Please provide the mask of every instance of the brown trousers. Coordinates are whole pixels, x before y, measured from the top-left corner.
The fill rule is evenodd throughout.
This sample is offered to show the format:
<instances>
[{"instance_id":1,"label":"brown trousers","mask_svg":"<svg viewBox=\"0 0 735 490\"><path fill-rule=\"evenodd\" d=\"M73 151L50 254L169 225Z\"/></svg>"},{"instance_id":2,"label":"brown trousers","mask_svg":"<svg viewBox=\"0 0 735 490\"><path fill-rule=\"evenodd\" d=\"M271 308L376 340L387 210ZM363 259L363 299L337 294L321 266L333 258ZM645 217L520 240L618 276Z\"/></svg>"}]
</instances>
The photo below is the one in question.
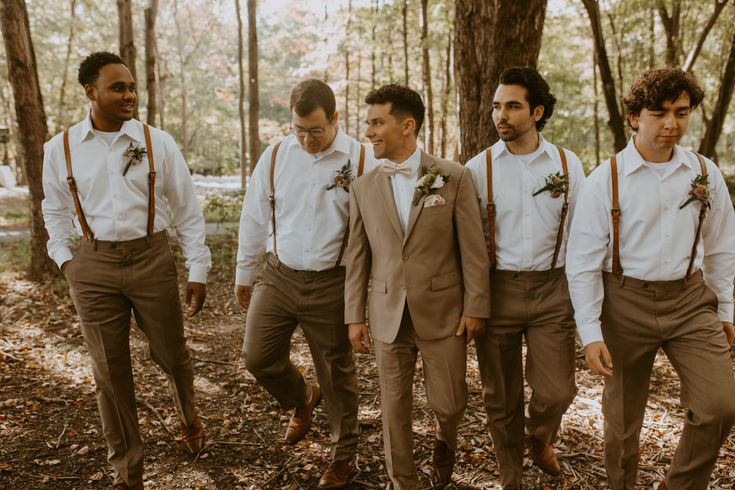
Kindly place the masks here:
<instances>
[{"instance_id":1,"label":"brown trousers","mask_svg":"<svg viewBox=\"0 0 735 490\"><path fill-rule=\"evenodd\" d=\"M418 480L413 453L412 407L413 401L413 381L417 355L421 352L427 399L435 415L436 437L445 442L452 450L457 448L457 429L466 408L467 387L465 378L466 368L466 345L464 337L453 336L437 340L424 340L417 336L406 305L398 334L393 343L385 343L374 339L375 354L380 382L384 447L387 471L396 490L418 489Z\"/></svg>"},{"instance_id":2,"label":"brown trousers","mask_svg":"<svg viewBox=\"0 0 735 490\"><path fill-rule=\"evenodd\" d=\"M148 240L144 238L122 242L83 241L65 269L72 297L81 321L81 328L91 359L92 369L96 385L96 395L104 433L108 446L108 460L116 471L115 483L135 484L143 479L143 451L139 431L129 346L130 314L132 310L138 325L148 340L150 355L154 362L159 365L167 376L176 406L182 421L188 425L194 422L195 414L192 362L184 334L175 261L170 250L166 233L161 231Z\"/></svg>"},{"instance_id":3,"label":"brown trousers","mask_svg":"<svg viewBox=\"0 0 735 490\"><path fill-rule=\"evenodd\" d=\"M524 430L547 445L555 441L563 415L576 395L575 372L575 327L572 307L564 272L562 268L551 271L496 271L491 274L491 288L492 314L486 333L476 340L478 363L483 384L483 401L487 412L503 489L521 489L522 480L524 441ZM524 413L524 390L522 344L524 335L527 344L526 380L532 391L526 417Z\"/></svg>"},{"instance_id":4,"label":"brown trousers","mask_svg":"<svg viewBox=\"0 0 735 490\"><path fill-rule=\"evenodd\" d=\"M351 461L356 453L359 431L357 416L358 402L357 379L347 328L344 323L344 293L345 267L340 267L318 272L292 270L271 255L254 282L250 306L248 310L243 351L247 369L277 400L286 409L305 406L308 402L307 385L303 376L289 359L291 338L297 326L301 326L310 349L318 381L322 392L331 429L331 457L333 461Z\"/></svg>"},{"instance_id":5,"label":"brown trousers","mask_svg":"<svg viewBox=\"0 0 735 490\"><path fill-rule=\"evenodd\" d=\"M720 448L735 421L735 385L727 341L717 314L717 297L704 282L700 271L690 279L673 281L643 281L626 277L618 279L608 273L603 273L604 295L601 320L604 339L613 360L613 376L606 379L602 406L605 419L605 464L611 490L634 490L639 459L639 438L648 396L651 371L658 349L662 348L677 372L681 382L681 401L687 410L683 432L666 479L667 488L674 490L706 490Z\"/></svg>"}]
</instances>

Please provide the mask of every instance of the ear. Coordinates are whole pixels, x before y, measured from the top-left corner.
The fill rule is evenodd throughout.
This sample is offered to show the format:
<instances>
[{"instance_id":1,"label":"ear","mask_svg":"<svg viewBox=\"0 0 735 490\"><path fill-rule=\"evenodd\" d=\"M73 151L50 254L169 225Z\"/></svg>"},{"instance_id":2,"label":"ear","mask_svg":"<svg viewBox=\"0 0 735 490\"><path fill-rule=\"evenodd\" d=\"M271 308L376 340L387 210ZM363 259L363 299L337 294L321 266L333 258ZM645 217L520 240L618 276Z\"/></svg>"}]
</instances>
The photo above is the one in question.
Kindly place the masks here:
<instances>
[{"instance_id":1,"label":"ear","mask_svg":"<svg viewBox=\"0 0 735 490\"><path fill-rule=\"evenodd\" d=\"M337 123L339 120L339 113L336 111L335 111L332 116L329 122L333 125Z\"/></svg>"},{"instance_id":2,"label":"ear","mask_svg":"<svg viewBox=\"0 0 735 490\"><path fill-rule=\"evenodd\" d=\"M539 105L534 108L532 116L534 120L534 121L538 122L542 117L545 111L543 105Z\"/></svg>"},{"instance_id":3,"label":"ear","mask_svg":"<svg viewBox=\"0 0 735 490\"><path fill-rule=\"evenodd\" d=\"M637 114L628 114L628 120L630 125L634 130L638 130L639 128L639 115Z\"/></svg>"},{"instance_id":4,"label":"ear","mask_svg":"<svg viewBox=\"0 0 735 490\"><path fill-rule=\"evenodd\" d=\"M85 94L89 100L94 102L96 100L97 96L97 91L96 87L92 84L86 84L84 88L85 90Z\"/></svg>"},{"instance_id":5,"label":"ear","mask_svg":"<svg viewBox=\"0 0 735 490\"><path fill-rule=\"evenodd\" d=\"M403 129L401 134L404 136L408 136L415 133L416 122L414 118L410 117L407 117L403 122Z\"/></svg>"}]
</instances>

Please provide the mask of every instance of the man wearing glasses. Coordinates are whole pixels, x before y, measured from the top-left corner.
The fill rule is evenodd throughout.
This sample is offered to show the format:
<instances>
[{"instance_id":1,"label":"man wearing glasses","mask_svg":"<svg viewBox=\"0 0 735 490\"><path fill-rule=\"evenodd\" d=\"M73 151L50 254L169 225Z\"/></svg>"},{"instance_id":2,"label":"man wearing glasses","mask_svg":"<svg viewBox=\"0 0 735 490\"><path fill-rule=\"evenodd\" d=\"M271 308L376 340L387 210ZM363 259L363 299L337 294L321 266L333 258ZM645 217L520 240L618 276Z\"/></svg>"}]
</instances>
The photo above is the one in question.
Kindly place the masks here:
<instances>
[{"instance_id":1,"label":"man wearing glasses","mask_svg":"<svg viewBox=\"0 0 735 490\"><path fill-rule=\"evenodd\" d=\"M373 158L360 143L343 132L338 123L334 94L328 85L318 80L307 80L295 85L290 98L292 134L264 151L254 171L247 189L240 222L235 294L240 305L248 311L243 349L247 370L287 409L296 408L284 437L289 444L296 444L308 433L314 408L324 398L332 434L331 463L320 479L319 488L345 488L352 470L358 438L357 408L358 404L357 382L347 328L344 323L344 292L345 270L343 263L349 213L349 183L363 172L376 167ZM308 383L289 357L291 337L297 325L301 326L310 348L319 385Z\"/></svg>"}]
</instances>

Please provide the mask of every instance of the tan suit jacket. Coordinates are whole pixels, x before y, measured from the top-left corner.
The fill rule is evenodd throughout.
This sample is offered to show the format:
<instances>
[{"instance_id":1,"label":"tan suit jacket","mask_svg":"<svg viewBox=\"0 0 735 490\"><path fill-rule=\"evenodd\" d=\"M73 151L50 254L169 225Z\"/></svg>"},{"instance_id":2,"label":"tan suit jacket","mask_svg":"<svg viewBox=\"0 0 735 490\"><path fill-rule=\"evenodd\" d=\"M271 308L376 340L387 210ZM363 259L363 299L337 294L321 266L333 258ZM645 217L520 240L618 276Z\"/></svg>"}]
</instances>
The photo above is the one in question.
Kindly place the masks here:
<instances>
[{"instance_id":1,"label":"tan suit jacket","mask_svg":"<svg viewBox=\"0 0 735 490\"><path fill-rule=\"evenodd\" d=\"M389 177L377 168L354 181L350 188L350 233L347 252L345 302L345 323L366 322L366 302L371 335L381 342L392 343L397 335L406 302L416 332L421 339L431 340L445 338L455 334L461 315L488 319L490 312L489 263L476 193L470 171L459 164L434 157L421 151L421 166L428 168L436 164L442 175L449 175L449 182L431 193L444 197L445 204L424 208L425 196L411 208L406 234L401 226ZM372 284L368 299L368 282Z\"/></svg>"}]
</instances>

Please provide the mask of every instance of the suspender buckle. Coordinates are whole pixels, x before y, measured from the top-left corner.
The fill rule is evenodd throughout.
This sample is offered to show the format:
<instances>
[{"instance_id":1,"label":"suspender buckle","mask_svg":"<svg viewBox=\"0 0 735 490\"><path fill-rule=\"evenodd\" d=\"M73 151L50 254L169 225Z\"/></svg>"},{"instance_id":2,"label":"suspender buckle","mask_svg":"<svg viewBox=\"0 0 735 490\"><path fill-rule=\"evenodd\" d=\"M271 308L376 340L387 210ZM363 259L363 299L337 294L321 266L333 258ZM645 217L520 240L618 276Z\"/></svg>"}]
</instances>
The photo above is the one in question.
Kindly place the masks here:
<instances>
[{"instance_id":1,"label":"suspender buckle","mask_svg":"<svg viewBox=\"0 0 735 490\"><path fill-rule=\"evenodd\" d=\"M611 214L613 218L613 220L619 220L619 219L621 215L621 210L618 208L612 208L611 210Z\"/></svg>"},{"instance_id":2,"label":"suspender buckle","mask_svg":"<svg viewBox=\"0 0 735 490\"><path fill-rule=\"evenodd\" d=\"M494 202L489 202L487 205L487 211L489 215L494 217L495 215L495 206Z\"/></svg>"}]
</instances>

